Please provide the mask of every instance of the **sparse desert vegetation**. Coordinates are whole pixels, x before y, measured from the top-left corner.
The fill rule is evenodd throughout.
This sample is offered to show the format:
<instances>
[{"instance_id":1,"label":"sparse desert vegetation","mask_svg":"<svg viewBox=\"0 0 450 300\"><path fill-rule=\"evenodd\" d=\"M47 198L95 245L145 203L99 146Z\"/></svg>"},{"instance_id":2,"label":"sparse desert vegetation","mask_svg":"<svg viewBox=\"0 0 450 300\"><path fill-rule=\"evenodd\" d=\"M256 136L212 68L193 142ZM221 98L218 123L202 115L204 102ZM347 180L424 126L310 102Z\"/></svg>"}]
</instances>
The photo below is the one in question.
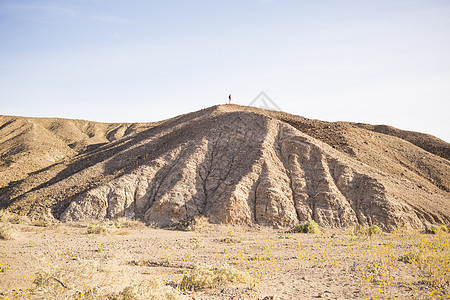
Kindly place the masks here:
<instances>
[{"instance_id":1,"label":"sparse desert vegetation","mask_svg":"<svg viewBox=\"0 0 450 300\"><path fill-rule=\"evenodd\" d=\"M287 299L435 299L450 298L450 226L449 180L450 166L447 155L450 145L431 136L388 128L341 122L326 122L283 113L236 105L220 105L155 123L127 124L106 124L73 120L0 117L0 133L9 137L0 144L0 220L0 299Z\"/></svg>"},{"instance_id":2,"label":"sparse desert vegetation","mask_svg":"<svg viewBox=\"0 0 450 300\"><path fill-rule=\"evenodd\" d=\"M103 299L265 299L309 299L317 297L347 299L443 299L450 298L450 233L441 228L432 234L406 229L385 233L374 227L338 229L322 228L314 234L306 234L305 224L297 233L287 229L255 228L208 225L189 231L153 229L135 221L122 220L95 224L60 224L56 226L40 226L32 222L16 224L2 220L0 227L16 232L14 239L0 239L0 293L2 299ZM127 229L127 234L121 234L122 227Z\"/></svg>"}]
</instances>

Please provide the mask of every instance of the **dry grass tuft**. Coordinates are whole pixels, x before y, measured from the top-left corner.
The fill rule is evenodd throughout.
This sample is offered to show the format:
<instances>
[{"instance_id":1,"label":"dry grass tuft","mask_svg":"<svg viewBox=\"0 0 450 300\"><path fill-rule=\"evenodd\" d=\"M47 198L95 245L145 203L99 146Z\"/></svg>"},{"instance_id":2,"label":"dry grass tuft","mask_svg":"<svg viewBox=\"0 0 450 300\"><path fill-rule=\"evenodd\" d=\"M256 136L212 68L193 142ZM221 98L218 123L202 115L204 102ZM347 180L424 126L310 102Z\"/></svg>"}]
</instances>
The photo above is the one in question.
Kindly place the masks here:
<instances>
[{"instance_id":1,"label":"dry grass tuft","mask_svg":"<svg viewBox=\"0 0 450 300\"><path fill-rule=\"evenodd\" d=\"M226 264L222 265L218 268L205 264L198 264L188 271L188 273L183 278L180 286L181 290L200 290L210 288L215 288L223 286L229 283L243 283L252 285L256 282L248 273L236 269Z\"/></svg>"},{"instance_id":2,"label":"dry grass tuft","mask_svg":"<svg viewBox=\"0 0 450 300\"><path fill-rule=\"evenodd\" d=\"M121 235L126 235L130 233L124 229L133 229L142 228L146 226L143 222L126 218L119 218L118 220L105 222L102 223L89 225L87 228L87 234L102 234L115 233Z\"/></svg>"}]
</instances>

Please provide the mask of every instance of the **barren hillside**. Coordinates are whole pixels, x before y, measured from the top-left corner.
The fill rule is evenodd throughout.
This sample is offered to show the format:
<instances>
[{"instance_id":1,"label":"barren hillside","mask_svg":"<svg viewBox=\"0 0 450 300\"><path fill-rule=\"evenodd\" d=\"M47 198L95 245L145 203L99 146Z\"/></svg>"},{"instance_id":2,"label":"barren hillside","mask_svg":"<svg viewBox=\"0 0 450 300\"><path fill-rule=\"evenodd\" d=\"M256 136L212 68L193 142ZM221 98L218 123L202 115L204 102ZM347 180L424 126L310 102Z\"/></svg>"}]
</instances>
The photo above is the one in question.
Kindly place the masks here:
<instances>
[{"instance_id":1,"label":"barren hillside","mask_svg":"<svg viewBox=\"0 0 450 300\"><path fill-rule=\"evenodd\" d=\"M139 218L161 226L171 225L203 214L213 223L277 225L291 225L311 219L326 227L340 227L356 224L377 224L387 229L403 226L422 228L433 223L446 223L450 221L450 163L447 159L450 145L430 135L403 131L393 128L341 122L330 123L282 113L234 105L221 105L195 112L157 123L139 124L106 124L74 120L0 117L0 204L10 210L36 217L56 218L64 221L99 220L121 217Z\"/></svg>"},{"instance_id":2,"label":"barren hillside","mask_svg":"<svg viewBox=\"0 0 450 300\"><path fill-rule=\"evenodd\" d=\"M0 116L0 189L10 182L23 179L30 173L40 170L62 160L93 149L104 144L151 127L153 123L143 124L109 124L85 121L54 118L31 118L8 116Z\"/></svg>"}]
</instances>

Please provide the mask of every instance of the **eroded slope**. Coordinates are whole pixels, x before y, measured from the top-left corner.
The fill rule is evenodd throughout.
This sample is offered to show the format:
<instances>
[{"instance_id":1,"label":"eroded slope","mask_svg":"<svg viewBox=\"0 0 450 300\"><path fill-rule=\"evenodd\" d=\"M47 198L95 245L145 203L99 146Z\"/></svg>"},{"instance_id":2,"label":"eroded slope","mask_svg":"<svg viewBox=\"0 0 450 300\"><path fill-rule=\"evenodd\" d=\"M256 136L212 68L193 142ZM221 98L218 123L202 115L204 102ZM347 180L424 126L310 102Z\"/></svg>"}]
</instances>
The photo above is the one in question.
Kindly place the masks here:
<instances>
[{"instance_id":1,"label":"eroded slope","mask_svg":"<svg viewBox=\"0 0 450 300\"><path fill-rule=\"evenodd\" d=\"M348 123L327 123L279 113L231 105L210 108L168 120L142 131L130 134L74 157L69 161L58 163L5 189L0 195L0 201L11 209L37 216L44 214L66 221L95 220L122 217L137 217L162 226L170 225L200 215L208 217L211 222L238 224L291 225L314 218L322 226L339 227L357 224L379 224L387 229L402 226L422 227L431 223L445 223L450 221L449 184L450 165L448 161L399 138L356 127Z\"/></svg>"},{"instance_id":2,"label":"eroded slope","mask_svg":"<svg viewBox=\"0 0 450 300\"><path fill-rule=\"evenodd\" d=\"M31 173L38 171L64 159L69 158L81 153L131 134L141 131L155 125L151 123L145 124L132 124L128 123L122 124L110 124L77 120L71 120L55 118L31 118L8 116L0 116L0 188L6 186L11 182L20 180L26 177Z\"/></svg>"}]
</instances>

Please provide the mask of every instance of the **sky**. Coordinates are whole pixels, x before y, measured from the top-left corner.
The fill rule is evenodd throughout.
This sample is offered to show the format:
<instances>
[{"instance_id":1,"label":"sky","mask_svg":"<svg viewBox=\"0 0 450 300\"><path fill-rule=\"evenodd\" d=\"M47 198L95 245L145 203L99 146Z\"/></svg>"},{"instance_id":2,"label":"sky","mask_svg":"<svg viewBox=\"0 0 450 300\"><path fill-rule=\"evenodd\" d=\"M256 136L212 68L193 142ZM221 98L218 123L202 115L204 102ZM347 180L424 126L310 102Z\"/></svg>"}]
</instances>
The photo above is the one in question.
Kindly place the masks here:
<instances>
[{"instance_id":1,"label":"sky","mask_svg":"<svg viewBox=\"0 0 450 300\"><path fill-rule=\"evenodd\" d=\"M345 121L392 125L401 129L430 133L450 143L450 0L313 0L126 0L66 0L54 1L0 0L0 114L36 117L62 117L104 122L148 122L161 120L215 105L227 103L230 92L234 104L249 105L262 90L285 112L326 121Z\"/></svg>"}]
</instances>

